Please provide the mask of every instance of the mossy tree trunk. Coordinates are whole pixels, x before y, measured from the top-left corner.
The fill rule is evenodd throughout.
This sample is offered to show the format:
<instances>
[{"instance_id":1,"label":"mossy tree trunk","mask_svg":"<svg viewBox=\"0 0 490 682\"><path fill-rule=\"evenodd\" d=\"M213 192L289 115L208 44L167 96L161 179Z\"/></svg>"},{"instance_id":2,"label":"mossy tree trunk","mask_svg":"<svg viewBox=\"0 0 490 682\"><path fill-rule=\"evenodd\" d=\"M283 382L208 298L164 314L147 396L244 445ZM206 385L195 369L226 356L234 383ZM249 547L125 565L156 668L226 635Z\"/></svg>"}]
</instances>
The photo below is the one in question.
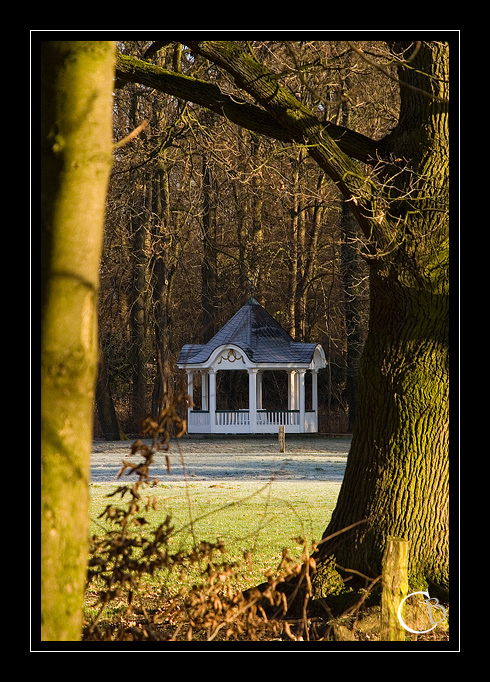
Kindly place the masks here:
<instances>
[{"instance_id":1,"label":"mossy tree trunk","mask_svg":"<svg viewBox=\"0 0 490 682\"><path fill-rule=\"evenodd\" d=\"M46 641L75 641L80 639L88 546L88 494L94 394L97 371L97 321L96 308L106 193L112 156L112 94L115 58L115 43L111 41L81 42L61 41L41 43L42 105L42 197L41 258L42 262L41 385L41 640Z\"/></svg>"},{"instance_id":2,"label":"mossy tree trunk","mask_svg":"<svg viewBox=\"0 0 490 682\"><path fill-rule=\"evenodd\" d=\"M374 575L380 574L382 557L388 535L404 538L410 541L409 578L412 586L427 586L427 581L447 586L449 581L448 532L448 436L449 402L448 371L449 300L448 283L448 87L448 46L441 44L422 45L412 65L401 63L399 74L402 82L399 124L386 142L386 154L407 161L400 172L385 176L393 199L389 207L394 236L393 246L381 256L370 259L370 324L360 369L357 419L342 489L325 537L363 519L367 521L322 546L322 556L332 555L340 565ZM393 49L399 53L409 45L394 45Z\"/></svg>"},{"instance_id":3,"label":"mossy tree trunk","mask_svg":"<svg viewBox=\"0 0 490 682\"><path fill-rule=\"evenodd\" d=\"M371 274L371 308L370 329L363 353L360 370L357 417L342 488L330 523L325 532L326 537L364 518L368 521L322 546L321 556L333 555L339 565L374 576L379 575L387 535L393 535L410 540L410 580L415 587L426 579L446 585L448 578L448 361L447 342L448 302L445 293L429 292Z\"/></svg>"}]
</instances>

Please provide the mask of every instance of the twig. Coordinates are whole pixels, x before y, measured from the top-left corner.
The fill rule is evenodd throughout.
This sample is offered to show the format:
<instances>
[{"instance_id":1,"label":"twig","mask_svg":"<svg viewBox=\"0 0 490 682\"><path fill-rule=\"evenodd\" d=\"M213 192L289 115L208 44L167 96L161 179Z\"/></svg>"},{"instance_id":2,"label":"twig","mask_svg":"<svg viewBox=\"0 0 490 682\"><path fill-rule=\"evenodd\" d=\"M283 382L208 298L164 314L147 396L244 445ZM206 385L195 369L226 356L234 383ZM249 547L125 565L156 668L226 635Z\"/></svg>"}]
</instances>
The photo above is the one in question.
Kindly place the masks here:
<instances>
[{"instance_id":1,"label":"twig","mask_svg":"<svg viewBox=\"0 0 490 682\"><path fill-rule=\"evenodd\" d=\"M370 519L367 518L360 521L354 523L324 538L318 542L318 546L330 540L338 535L343 533L355 527L356 526L366 522Z\"/></svg>"},{"instance_id":2,"label":"twig","mask_svg":"<svg viewBox=\"0 0 490 682\"><path fill-rule=\"evenodd\" d=\"M113 149L117 149L124 146L137 136L147 127L149 122L146 118L145 120L130 133L118 142L113 144Z\"/></svg>"},{"instance_id":3,"label":"twig","mask_svg":"<svg viewBox=\"0 0 490 682\"><path fill-rule=\"evenodd\" d=\"M356 47L352 41L347 41L348 44L353 51L361 57L364 61L378 70L382 73L389 79L397 83L401 86L416 92L431 99L447 104L447 100L420 88L404 82L394 76L385 68L380 64L373 60L371 60L361 48ZM406 61L408 62L412 60L420 49L420 42L417 42L415 51L412 56Z\"/></svg>"}]
</instances>

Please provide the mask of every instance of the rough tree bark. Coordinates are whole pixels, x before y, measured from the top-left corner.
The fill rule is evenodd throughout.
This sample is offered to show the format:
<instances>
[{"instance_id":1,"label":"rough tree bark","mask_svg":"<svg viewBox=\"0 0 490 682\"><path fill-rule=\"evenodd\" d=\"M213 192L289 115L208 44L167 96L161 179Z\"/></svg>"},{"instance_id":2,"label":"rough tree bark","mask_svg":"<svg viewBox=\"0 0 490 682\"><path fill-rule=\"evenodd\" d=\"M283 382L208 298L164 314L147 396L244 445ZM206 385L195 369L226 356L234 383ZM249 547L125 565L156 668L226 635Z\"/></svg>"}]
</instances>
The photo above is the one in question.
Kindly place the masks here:
<instances>
[{"instance_id":1,"label":"rough tree bark","mask_svg":"<svg viewBox=\"0 0 490 682\"><path fill-rule=\"evenodd\" d=\"M399 75L402 84L399 123L386 142L386 158L399 159L397 168L385 168L385 181L392 198L386 208L393 236L392 246L386 245L383 253L370 258L370 326L361 361L357 419L342 489L325 537L364 518L367 522L323 545L322 556L333 555L339 565L375 575L380 573L382 556L388 535L410 540L409 578L412 588L433 583L446 587L449 583L448 502L448 331L449 303L448 280L448 83L448 44L432 43L421 45L412 63L400 62ZM392 44L393 52L400 55L412 46L408 44Z\"/></svg>"}]
</instances>

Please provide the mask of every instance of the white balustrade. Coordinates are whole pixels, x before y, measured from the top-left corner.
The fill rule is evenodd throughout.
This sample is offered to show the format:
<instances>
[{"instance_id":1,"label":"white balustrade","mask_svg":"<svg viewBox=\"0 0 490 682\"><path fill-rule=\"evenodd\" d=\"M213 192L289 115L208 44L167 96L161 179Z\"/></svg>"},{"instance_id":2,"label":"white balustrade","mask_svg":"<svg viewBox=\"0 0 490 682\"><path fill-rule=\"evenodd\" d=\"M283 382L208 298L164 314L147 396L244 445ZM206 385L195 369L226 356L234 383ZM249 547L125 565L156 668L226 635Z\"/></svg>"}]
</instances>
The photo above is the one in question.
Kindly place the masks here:
<instances>
[{"instance_id":1,"label":"white balustrade","mask_svg":"<svg viewBox=\"0 0 490 682\"><path fill-rule=\"evenodd\" d=\"M259 410L257 413L257 424L261 426L277 426L281 425L288 426L295 426L299 425L299 420L300 414L299 410Z\"/></svg>"},{"instance_id":2,"label":"white balustrade","mask_svg":"<svg viewBox=\"0 0 490 682\"><path fill-rule=\"evenodd\" d=\"M220 410L216 412L216 426L249 426L250 421L249 414L248 410Z\"/></svg>"},{"instance_id":3,"label":"white balustrade","mask_svg":"<svg viewBox=\"0 0 490 682\"><path fill-rule=\"evenodd\" d=\"M210 415L209 411L193 410L189 410L188 425L188 430L192 432L199 432L200 427L207 430L208 432L210 424Z\"/></svg>"},{"instance_id":4,"label":"white balustrade","mask_svg":"<svg viewBox=\"0 0 490 682\"><path fill-rule=\"evenodd\" d=\"M297 433L301 432L300 426L302 414L301 410L270 410L262 409L256 410L256 423L251 423L249 410L217 410L213 418L210 411L190 409L188 417L188 433L277 433L279 426L286 426L286 432ZM305 411L304 416L305 423L304 432L313 432L317 430L317 416L315 411Z\"/></svg>"}]
</instances>

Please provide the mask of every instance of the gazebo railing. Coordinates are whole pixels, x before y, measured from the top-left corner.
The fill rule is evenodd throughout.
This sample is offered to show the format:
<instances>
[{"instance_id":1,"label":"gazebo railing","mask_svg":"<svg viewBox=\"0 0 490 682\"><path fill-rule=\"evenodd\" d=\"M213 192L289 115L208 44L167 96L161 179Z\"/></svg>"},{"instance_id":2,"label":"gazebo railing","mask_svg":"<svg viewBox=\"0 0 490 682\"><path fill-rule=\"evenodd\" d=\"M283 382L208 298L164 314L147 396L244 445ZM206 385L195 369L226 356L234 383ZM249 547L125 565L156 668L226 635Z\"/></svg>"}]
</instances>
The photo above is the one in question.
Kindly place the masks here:
<instances>
[{"instance_id":1,"label":"gazebo railing","mask_svg":"<svg viewBox=\"0 0 490 682\"><path fill-rule=\"evenodd\" d=\"M257 410L256 415L256 420L257 426L277 426L281 425L290 426L298 426L300 414L299 410ZM216 410L216 426L250 426L250 414L248 409L242 410Z\"/></svg>"},{"instance_id":2,"label":"gazebo railing","mask_svg":"<svg viewBox=\"0 0 490 682\"><path fill-rule=\"evenodd\" d=\"M299 425L300 417L300 410L257 410L257 425L264 426L295 426Z\"/></svg>"},{"instance_id":3,"label":"gazebo railing","mask_svg":"<svg viewBox=\"0 0 490 682\"><path fill-rule=\"evenodd\" d=\"M300 431L300 410L280 410L260 409L256 410L256 425L250 424L250 413L248 409L241 410L216 410L214 419L209 411L203 410L189 410L189 432L235 432L261 432L262 428L266 432L275 432L281 426L291 427L295 431ZM305 413L307 423L309 413Z\"/></svg>"},{"instance_id":4,"label":"gazebo railing","mask_svg":"<svg viewBox=\"0 0 490 682\"><path fill-rule=\"evenodd\" d=\"M249 426L250 422L249 413L249 409L244 410L216 410L216 425L220 427L223 426L238 426L242 427Z\"/></svg>"},{"instance_id":5,"label":"gazebo railing","mask_svg":"<svg viewBox=\"0 0 490 682\"><path fill-rule=\"evenodd\" d=\"M199 429L203 429L204 433L210 430L210 415L209 411L205 410L189 410L189 419L188 428L194 432L199 432L198 428Z\"/></svg>"}]
</instances>

